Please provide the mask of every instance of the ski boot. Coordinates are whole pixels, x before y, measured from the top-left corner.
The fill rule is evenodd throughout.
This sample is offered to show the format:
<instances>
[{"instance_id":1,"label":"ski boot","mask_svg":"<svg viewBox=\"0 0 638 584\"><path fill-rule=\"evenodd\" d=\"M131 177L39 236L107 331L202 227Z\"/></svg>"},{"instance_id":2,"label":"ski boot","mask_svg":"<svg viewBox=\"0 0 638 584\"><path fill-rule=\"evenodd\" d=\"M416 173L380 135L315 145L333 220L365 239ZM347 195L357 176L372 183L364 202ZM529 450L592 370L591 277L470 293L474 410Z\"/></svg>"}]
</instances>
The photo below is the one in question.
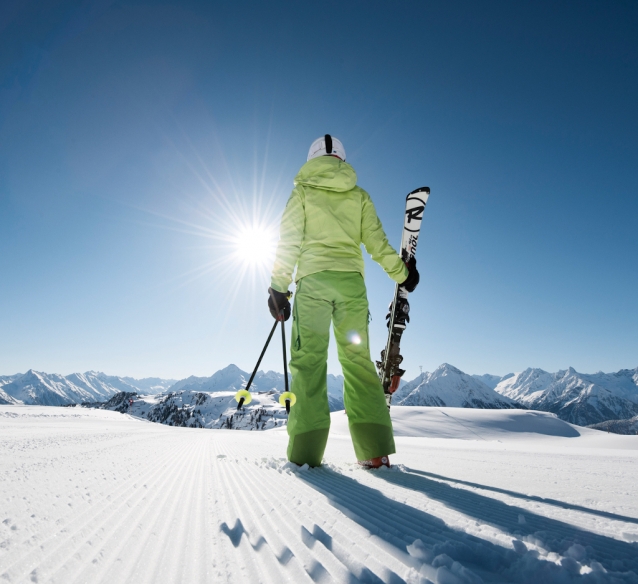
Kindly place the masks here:
<instances>
[{"instance_id":1,"label":"ski boot","mask_svg":"<svg viewBox=\"0 0 638 584\"><path fill-rule=\"evenodd\" d=\"M362 467L367 470L373 469L377 469L383 466L391 468L391 465L388 456L382 456L363 461L358 461L358 465Z\"/></svg>"}]
</instances>

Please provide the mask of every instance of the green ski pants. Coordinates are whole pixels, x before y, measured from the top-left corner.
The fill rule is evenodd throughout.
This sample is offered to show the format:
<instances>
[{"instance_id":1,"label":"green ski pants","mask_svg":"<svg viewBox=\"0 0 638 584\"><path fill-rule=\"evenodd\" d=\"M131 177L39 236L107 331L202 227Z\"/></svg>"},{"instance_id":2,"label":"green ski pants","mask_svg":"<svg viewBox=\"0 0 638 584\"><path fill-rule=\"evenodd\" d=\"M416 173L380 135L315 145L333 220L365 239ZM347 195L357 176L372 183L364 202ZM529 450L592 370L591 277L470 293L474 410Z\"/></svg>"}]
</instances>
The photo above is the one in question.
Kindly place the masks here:
<instances>
[{"instance_id":1,"label":"green ski pants","mask_svg":"<svg viewBox=\"0 0 638 584\"><path fill-rule=\"evenodd\" d=\"M355 452L358 461L395 453L392 426L382 387L370 356L368 336L368 304L363 276L357 272L324 271L304 277L298 282L294 302L290 368L292 376L292 391L296 397L296 404L291 408L288 425L289 441L287 455L291 462L316 466L321 464L329 433L330 417L327 394L327 361L330 325L332 321L344 378L344 402Z\"/></svg>"}]
</instances>

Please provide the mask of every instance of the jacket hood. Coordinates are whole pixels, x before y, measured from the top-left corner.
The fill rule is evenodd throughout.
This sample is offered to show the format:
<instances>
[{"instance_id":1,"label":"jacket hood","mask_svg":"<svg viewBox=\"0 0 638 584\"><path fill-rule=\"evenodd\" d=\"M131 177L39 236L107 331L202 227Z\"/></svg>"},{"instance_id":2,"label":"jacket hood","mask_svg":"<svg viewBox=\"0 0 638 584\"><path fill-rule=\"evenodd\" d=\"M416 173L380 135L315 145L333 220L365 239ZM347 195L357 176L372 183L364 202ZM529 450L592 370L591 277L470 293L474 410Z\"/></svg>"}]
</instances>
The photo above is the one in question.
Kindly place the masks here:
<instances>
[{"instance_id":1,"label":"jacket hood","mask_svg":"<svg viewBox=\"0 0 638 584\"><path fill-rule=\"evenodd\" d=\"M348 191L356 186L357 176L352 166L345 162L337 158L330 156L321 156L310 160L302 166L294 181L295 185L305 185L331 191L340 192Z\"/></svg>"}]
</instances>

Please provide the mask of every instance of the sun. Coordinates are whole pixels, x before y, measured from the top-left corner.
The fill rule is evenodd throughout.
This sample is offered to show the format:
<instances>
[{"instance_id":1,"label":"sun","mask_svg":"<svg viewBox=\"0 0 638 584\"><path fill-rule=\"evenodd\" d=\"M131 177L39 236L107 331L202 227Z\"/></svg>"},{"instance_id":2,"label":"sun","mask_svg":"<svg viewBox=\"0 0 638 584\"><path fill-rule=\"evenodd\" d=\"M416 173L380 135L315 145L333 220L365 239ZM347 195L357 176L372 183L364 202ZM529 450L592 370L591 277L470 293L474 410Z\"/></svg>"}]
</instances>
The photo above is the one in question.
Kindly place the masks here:
<instances>
[{"instance_id":1,"label":"sun","mask_svg":"<svg viewBox=\"0 0 638 584\"><path fill-rule=\"evenodd\" d=\"M232 244L234 249L233 255L244 267L251 267L266 268L271 267L274 260L278 234L274 228L264 225L253 224L241 227L233 238Z\"/></svg>"}]
</instances>

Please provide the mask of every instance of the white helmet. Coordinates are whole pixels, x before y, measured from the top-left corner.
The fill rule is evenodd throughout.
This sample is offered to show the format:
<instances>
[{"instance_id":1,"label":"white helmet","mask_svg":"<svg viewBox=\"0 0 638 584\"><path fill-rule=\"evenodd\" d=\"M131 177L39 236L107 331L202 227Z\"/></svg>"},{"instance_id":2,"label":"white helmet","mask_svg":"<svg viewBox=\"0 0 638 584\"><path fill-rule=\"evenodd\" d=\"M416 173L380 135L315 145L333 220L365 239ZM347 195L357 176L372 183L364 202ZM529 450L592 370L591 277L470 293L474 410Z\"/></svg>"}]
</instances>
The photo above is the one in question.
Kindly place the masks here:
<instances>
[{"instance_id":1,"label":"white helmet","mask_svg":"<svg viewBox=\"0 0 638 584\"><path fill-rule=\"evenodd\" d=\"M310 160L318 156L335 155L345 162L346 156L345 150L341 142L337 139L328 134L315 140L310 147L307 160Z\"/></svg>"}]
</instances>

